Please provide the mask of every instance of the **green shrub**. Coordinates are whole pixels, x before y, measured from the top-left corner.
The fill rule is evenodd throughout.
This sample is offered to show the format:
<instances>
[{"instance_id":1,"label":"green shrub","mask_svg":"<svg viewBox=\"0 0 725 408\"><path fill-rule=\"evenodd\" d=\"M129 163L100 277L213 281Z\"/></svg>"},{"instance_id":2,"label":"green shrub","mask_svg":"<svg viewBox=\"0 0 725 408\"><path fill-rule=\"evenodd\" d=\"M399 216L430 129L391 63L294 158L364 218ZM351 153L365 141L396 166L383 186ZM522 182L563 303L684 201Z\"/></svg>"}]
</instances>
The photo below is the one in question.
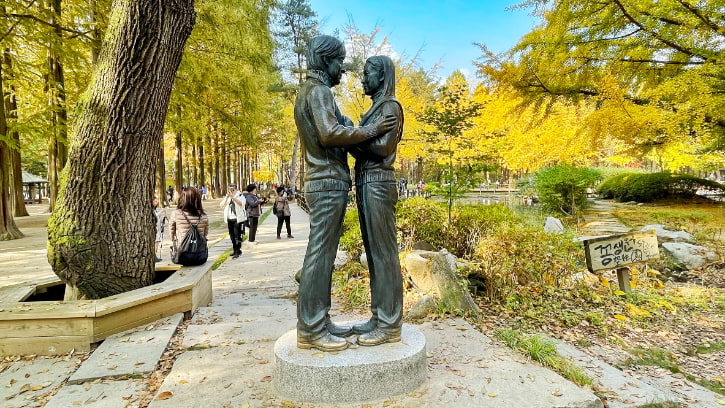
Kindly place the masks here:
<instances>
[{"instance_id":1,"label":"green shrub","mask_svg":"<svg viewBox=\"0 0 725 408\"><path fill-rule=\"evenodd\" d=\"M587 204L587 189L595 184L600 178L600 174L596 170L585 168L580 168L569 165L559 165L542 169L533 176L533 183L538 197L544 208L549 211L556 212L561 212L572 215L582 210Z\"/></svg>"},{"instance_id":2,"label":"green shrub","mask_svg":"<svg viewBox=\"0 0 725 408\"><path fill-rule=\"evenodd\" d=\"M357 209L353 208L354 209L348 209L345 215L340 243L341 248L346 251L351 259L356 260L359 258L364 249L361 233Z\"/></svg>"},{"instance_id":3,"label":"green shrub","mask_svg":"<svg viewBox=\"0 0 725 408\"><path fill-rule=\"evenodd\" d=\"M563 278L571 275L581 270L581 244L572 241L572 237L567 234L546 234L541 227L522 224L508 223L499 225L492 233L480 241L472 258L474 267L468 272L471 276L480 278L485 284L486 295L490 300L501 301L510 296L520 286L534 286L541 287L558 283Z\"/></svg>"},{"instance_id":4,"label":"green shrub","mask_svg":"<svg viewBox=\"0 0 725 408\"><path fill-rule=\"evenodd\" d=\"M725 192L725 185L713 181L684 174L663 173L626 173L613 176L608 178L598 186L597 191L602 198L614 199L624 202L628 201L647 202L672 197L693 197L698 189L705 188L721 192Z\"/></svg>"},{"instance_id":5,"label":"green shrub","mask_svg":"<svg viewBox=\"0 0 725 408\"><path fill-rule=\"evenodd\" d=\"M419 197L399 200L396 210L396 223L398 231L399 244L408 250L415 241L425 241L437 248L445 247L446 238L445 233L445 227L447 223L447 215L445 206L438 202L432 200Z\"/></svg>"},{"instance_id":6,"label":"green shrub","mask_svg":"<svg viewBox=\"0 0 725 408\"><path fill-rule=\"evenodd\" d=\"M446 240L443 246L450 252L458 257L469 258L474 254L480 241L487 236L492 234L496 228L503 224L522 222L521 217L503 204L493 205L466 205L455 207L452 214L451 224L445 228Z\"/></svg>"}]
</instances>

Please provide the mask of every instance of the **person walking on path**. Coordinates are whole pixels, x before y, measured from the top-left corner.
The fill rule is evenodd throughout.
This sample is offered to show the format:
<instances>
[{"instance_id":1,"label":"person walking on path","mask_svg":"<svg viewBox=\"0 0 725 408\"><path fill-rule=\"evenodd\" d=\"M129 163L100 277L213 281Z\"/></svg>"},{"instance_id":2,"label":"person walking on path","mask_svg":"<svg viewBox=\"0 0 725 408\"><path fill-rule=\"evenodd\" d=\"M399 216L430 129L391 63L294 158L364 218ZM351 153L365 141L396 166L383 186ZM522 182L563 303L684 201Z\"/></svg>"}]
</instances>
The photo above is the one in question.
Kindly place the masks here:
<instances>
[{"instance_id":1,"label":"person walking on path","mask_svg":"<svg viewBox=\"0 0 725 408\"><path fill-rule=\"evenodd\" d=\"M333 265L341 234L348 192L351 186L346 147L372 139L394 128L396 120L388 118L364 127L354 127L350 119L342 115L335 102L331 88L340 83L343 62L346 54L344 44L334 37L322 35L314 38L308 43L306 80L302 85L295 101L294 116L305 154L306 172L304 182L304 189L310 214L310 234L302 270L297 307L297 346L304 349L315 348L322 351L339 351L348 347L348 341L341 337L351 334L352 328L333 325L328 316L331 305L330 293Z\"/></svg>"},{"instance_id":2,"label":"person walking on path","mask_svg":"<svg viewBox=\"0 0 725 408\"><path fill-rule=\"evenodd\" d=\"M361 233L367 257L370 277L372 317L367 322L353 326L353 332L358 335L358 345L369 346L400 341L402 320L403 290L395 223L395 209L398 193L394 172L397 146L402 136L404 118L402 107L395 97L395 69L393 61L388 56L372 56L366 62L363 73L363 87L366 95L372 96L373 105L360 121L362 126L382 116L392 116L398 120L395 128L373 140L356 145L350 151L355 158L356 194Z\"/></svg>"},{"instance_id":3,"label":"person walking on path","mask_svg":"<svg viewBox=\"0 0 725 408\"><path fill-rule=\"evenodd\" d=\"M262 214L262 206L267 200L266 198L260 199L256 194L256 184L250 184L246 187L246 191L243 195L246 202L247 222L249 229L249 236L248 243L254 245L257 243L256 238L256 231L257 233L259 219Z\"/></svg>"},{"instance_id":4,"label":"person walking on path","mask_svg":"<svg viewBox=\"0 0 725 408\"><path fill-rule=\"evenodd\" d=\"M182 190L178 201L177 209L174 210L170 218L170 228L173 244L172 253L178 250L178 246L184 238L192 223L197 226L200 233L205 237L208 235L208 217L202 206L201 196L198 190L192 187L189 187Z\"/></svg>"},{"instance_id":5,"label":"person walking on path","mask_svg":"<svg viewBox=\"0 0 725 408\"><path fill-rule=\"evenodd\" d=\"M200 192L201 192L202 201L206 200L207 198L207 190L206 186L202 185L201 188Z\"/></svg>"},{"instance_id":6,"label":"person walking on path","mask_svg":"<svg viewBox=\"0 0 725 408\"><path fill-rule=\"evenodd\" d=\"M286 224L287 238L294 238L291 232L291 210L290 210L288 197L284 187L281 186L276 188L277 196L275 202L276 215L278 219L277 226L277 239L281 239L281 232L283 223Z\"/></svg>"},{"instance_id":7,"label":"person walking on path","mask_svg":"<svg viewBox=\"0 0 725 408\"><path fill-rule=\"evenodd\" d=\"M224 208L224 218L227 223L230 238L233 250L232 258L237 259L242 253L242 238L244 234L244 224L247 220L247 214L245 209L246 205L246 201L244 196L237 188L235 184L228 185L228 192L224 199L220 202L220 207Z\"/></svg>"},{"instance_id":8,"label":"person walking on path","mask_svg":"<svg viewBox=\"0 0 725 408\"><path fill-rule=\"evenodd\" d=\"M155 262L159 262L163 260L159 255L159 249L160 251L162 240L163 242L164 229L167 218L165 209L159 207L159 202L158 198L154 197L152 201L153 211L156 218L156 225L155 248Z\"/></svg>"}]
</instances>

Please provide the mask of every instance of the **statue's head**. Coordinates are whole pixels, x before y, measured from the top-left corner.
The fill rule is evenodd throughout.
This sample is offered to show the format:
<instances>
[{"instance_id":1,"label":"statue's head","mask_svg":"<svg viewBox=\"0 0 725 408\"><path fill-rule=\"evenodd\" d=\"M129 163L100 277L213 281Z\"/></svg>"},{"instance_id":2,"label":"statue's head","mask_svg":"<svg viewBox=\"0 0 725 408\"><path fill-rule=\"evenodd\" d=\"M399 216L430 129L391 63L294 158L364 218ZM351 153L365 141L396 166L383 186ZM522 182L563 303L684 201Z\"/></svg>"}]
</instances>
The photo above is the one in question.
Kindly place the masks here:
<instances>
[{"instance_id":1,"label":"statue's head","mask_svg":"<svg viewBox=\"0 0 725 408\"><path fill-rule=\"evenodd\" d=\"M344 70L342 67L346 53L344 45L341 41L331 36L325 35L315 36L309 43L306 56L308 70L317 70L325 72L329 75L332 81L332 86L339 84Z\"/></svg>"},{"instance_id":2,"label":"statue's head","mask_svg":"<svg viewBox=\"0 0 725 408\"><path fill-rule=\"evenodd\" d=\"M395 96L395 68L392 59L386 56L372 56L366 61L364 69L363 81L362 81L365 94L372 96L380 92L382 96Z\"/></svg>"}]
</instances>

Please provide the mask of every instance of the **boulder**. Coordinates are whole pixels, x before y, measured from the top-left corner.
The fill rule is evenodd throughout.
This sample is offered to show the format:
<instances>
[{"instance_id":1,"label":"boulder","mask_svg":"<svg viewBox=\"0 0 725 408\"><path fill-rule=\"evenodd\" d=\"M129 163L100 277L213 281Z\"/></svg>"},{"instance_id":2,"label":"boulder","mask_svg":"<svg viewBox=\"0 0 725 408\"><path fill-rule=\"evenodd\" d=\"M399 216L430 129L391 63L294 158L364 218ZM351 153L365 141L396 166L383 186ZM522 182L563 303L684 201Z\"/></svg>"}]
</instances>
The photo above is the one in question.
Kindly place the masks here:
<instances>
[{"instance_id":1,"label":"boulder","mask_svg":"<svg viewBox=\"0 0 725 408\"><path fill-rule=\"evenodd\" d=\"M404 261L405 268L412 279L416 287L423 293L435 293L435 286L431 275L430 266L430 258L438 253L437 252L418 250L410 253L405 256Z\"/></svg>"},{"instance_id":2,"label":"boulder","mask_svg":"<svg viewBox=\"0 0 725 408\"><path fill-rule=\"evenodd\" d=\"M335 257L334 266L336 268L340 268L345 265L349 261L349 257L346 251L340 250L338 250Z\"/></svg>"},{"instance_id":3,"label":"boulder","mask_svg":"<svg viewBox=\"0 0 725 408\"><path fill-rule=\"evenodd\" d=\"M548 233L557 234L562 234L564 231L564 226L561 220L557 218L549 216L546 219L544 226L544 232Z\"/></svg>"},{"instance_id":4,"label":"boulder","mask_svg":"<svg viewBox=\"0 0 725 408\"><path fill-rule=\"evenodd\" d=\"M435 251L435 249L430 243L423 241L417 241L413 243L412 248L414 250Z\"/></svg>"},{"instance_id":5,"label":"boulder","mask_svg":"<svg viewBox=\"0 0 725 408\"><path fill-rule=\"evenodd\" d=\"M425 251L416 251L406 256L405 261L405 268L416 286L424 293L436 295L440 300L445 309L452 311L471 312L477 315L478 309L467 288L456 274L456 258L445 250L439 252Z\"/></svg>"},{"instance_id":6,"label":"boulder","mask_svg":"<svg viewBox=\"0 0 725 408\"><path fill-rule=\"evenodd\" d=\"M429 315L437 310L437 303L435 299L432 295L425 295L415 302L406 314L406 319L416 320L423 319Z\"/></svg>"},{"instance_id":7,"label":"boulder","mask_svg":"<svg viewBox=\"0 0 725 408\"><path fill-rule=\"evenodd\" d=\"M677 263L690 270L699 268L709 263L717 261L718 257L715 251L709 248L681 242L665 242L661 246L670 253L675 259Z\"/></svg>"},{"instance_id":8,"label":"boulder","mask_svg":"<svg viewBox=\"0 0 725 408\"><path fill-rule=\"evenodd\" d=\"M365 252L363 252L360 256L359 261L362 266L367 269L369 268L368 263L367 256Z\"/></svg>"},{"instance_id":9,"label":"boulder","mask_svg":"<svg viewBox=\"0 0 725 408\"><path fill-rule=\"evenodd\" d=\"M659 224L653 224L645 226L640 230L643 231L655 230L657 235L658 241L661 245L664 242L688 242L690 243L694 241L694 237L687 232L683 231L677 231L667 230L663 225Z\"/></svg>"}]
</instances>

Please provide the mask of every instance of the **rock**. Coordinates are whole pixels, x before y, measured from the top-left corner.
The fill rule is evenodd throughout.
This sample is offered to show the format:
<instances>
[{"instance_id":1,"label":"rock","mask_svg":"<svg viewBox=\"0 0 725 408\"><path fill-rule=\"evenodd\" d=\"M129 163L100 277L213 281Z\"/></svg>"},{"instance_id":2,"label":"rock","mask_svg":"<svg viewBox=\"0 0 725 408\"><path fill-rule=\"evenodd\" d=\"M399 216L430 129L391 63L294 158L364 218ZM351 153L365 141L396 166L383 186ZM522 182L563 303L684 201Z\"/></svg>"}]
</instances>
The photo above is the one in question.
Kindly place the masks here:
<instances>
[{"instance_id":1,"label":"rock","mask_svg":"<svg viewBox=\"0 0 725 408\"><path fill-rule=\"evenodd\" d=\"M639 204L635 201L630 201L625 203L627 205L637 205Z\"/></svg>"},{"instance_id":2,"label":"rock","mask_svg":"<svg viewBox=\"0 0 725 408\"><path fill-rule=\"evenodd\" d=\"M335 257L334 266L335 268L339 268L343 266L349 262L349 257L346 251L338 250Z\"/></svg>"},{"instance_id":3,"label":"rock","mask_svg":"<svg viewBox=\"0 0 725 408\"><path fill-rule=\"evenodd\" d=\"M359 261L362 265L364 267L367 269L369 268L368 263L367 256L365 252L363 252L360 256Z\"/></svg>"},{"instance_id":4,"label":"rock","mask_svg":"<svg viewBox=\"0 0 725 408\"><path fill-rule=\"evenodd\" d=\"M422 319L426 317L437 310L437 303L434 297L430 295L425 295L418 300L415 304L413 304L406 314L406 318L414 320Z\"/></svg>"},{"instance_id":5,"label":"rock","mask_svg":"<svg viewBox=\"0 0 725 408\"><path fill-rule=\"evenodd\" d=\"M414 250L435 251L435 249L430 243L423 241L417 241L413 243L412 248Z\"/></svg>"},{"instance_id":6,"label":"rock","mask_svg":"<svg viewBox=\"0 0 725 408\"><path fill-rule=\"evenodd\" d=\"M295 281L299 284L301 281L301 277L303 269L301 268L295 273L294 277Z\"/></svg>"},{"instance_id":7,"label":"rock","mask_svg":"<svg viewBox=\"0 0 725 408\"><path fill-rule=\"evenodd\" d=\"M661 246L670 253L675 258L676 262L689 269L696 269L708 263L714 262L718 260L718 256L714 250L701 246L694 245L689 243L675 242L665 242Z\"/></svg>"},{"instance_id":8,"label":"rock","mask_svg":"<svg viewBox=\"0 0 725 408\"><path fill-rule=\"evenodd\" d=\"M424 293L437 295L445 309L452 311L471 312L478 315L478 308L473 300L467 287L462 285L456 273L457 258L445 250L439 252L423 251L416 251L406 256L405 265L406 270L413 280L414 284Z\"/></svg>"},{"instance_id":9,"label":"rock","mask_svg":"<svg viewBox=\"0 0 725 408\"><path fill-rule=\"evenodd\" d=\"M408 254L404 260L405 269L412 279L416 287L423 293L435 293L435 286L430 273L430 258L438 253L436 252L419 250Z\"/></svg>"},{"instance_id":10,"label":"rock","mask_svg":"<svg viewBox=\"0 0 725 408\"><path fill-rule=\"evenodd\" d=\"M659 224L653 224L645 226L640 230L643 231L655 230L657 235L658 240L661 245L664 242L688 242L690 243L694 241L694 237L690 234L684 231L675 231L667 230L663 225Z\"/></svg>"},{"instance_id":11,"label":"rock","mask_svg":"<svg viewBox=\"0 0 725 408\"><path fill-rule=\"evenodd\" d=\"M545 232L550 233L556 234L560 234L564 232L564 227L562 221L557 218L549 216L547 217L543 228Z\"/></svg>"}]
</instances>

